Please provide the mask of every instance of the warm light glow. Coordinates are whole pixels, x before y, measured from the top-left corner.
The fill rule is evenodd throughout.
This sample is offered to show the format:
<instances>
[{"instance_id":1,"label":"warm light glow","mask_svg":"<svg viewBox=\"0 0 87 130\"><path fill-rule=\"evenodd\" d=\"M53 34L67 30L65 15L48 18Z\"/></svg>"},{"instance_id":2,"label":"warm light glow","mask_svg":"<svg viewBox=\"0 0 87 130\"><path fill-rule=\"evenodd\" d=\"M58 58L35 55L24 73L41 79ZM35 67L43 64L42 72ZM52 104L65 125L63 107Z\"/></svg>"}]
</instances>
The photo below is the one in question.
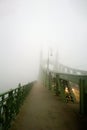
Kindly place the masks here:
<instances>
[{"instance_id":1,"label":"warm light glow","mask_svg":"<svg viewBox=\"0 0 87 130\"><path fill-rule=\"evenodd\" d=\"M72 88L73 93L74 92L74 88Z\"/></svg>"},{"instance_id":2,"label":"warm light glow","mask_svg":"<svg viewBox=\"0 0 87 130\"><path fill-rule=\"evenodd\" d=\"M66 86L65 91L67 94L68 92L68 88Z\"/></svg>"}]
</instances>

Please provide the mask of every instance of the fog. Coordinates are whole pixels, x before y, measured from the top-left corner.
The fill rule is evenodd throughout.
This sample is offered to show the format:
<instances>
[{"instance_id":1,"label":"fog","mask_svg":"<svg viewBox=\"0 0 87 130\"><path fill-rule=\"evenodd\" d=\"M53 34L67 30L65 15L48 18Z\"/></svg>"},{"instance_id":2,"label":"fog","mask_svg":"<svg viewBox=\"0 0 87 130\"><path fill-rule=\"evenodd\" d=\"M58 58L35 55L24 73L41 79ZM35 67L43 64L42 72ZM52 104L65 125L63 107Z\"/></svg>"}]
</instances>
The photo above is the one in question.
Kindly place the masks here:
<instances>
[{"instance_id":1,"label":"fog","mask_svg":"<svg viewBox=\"0 0 87 130\"><path fill-rule=\"evenodd\" d=\"M87 54L87 1L85 0L0 0L0 87L1 93L4 89L5 91L11 88L16 88L19 83L24 84L25 84L32 81L37 79L39 70L40 50L42 49L43 53L43 57L47 58L47 53L50 47L51 49L52 47L52 51L53 55L56 50L58 50L58 54L59 54L58 58L59 62L71 67L80 69L87 70L87 60L86 62Z\"/></svg>"}]
</instances>

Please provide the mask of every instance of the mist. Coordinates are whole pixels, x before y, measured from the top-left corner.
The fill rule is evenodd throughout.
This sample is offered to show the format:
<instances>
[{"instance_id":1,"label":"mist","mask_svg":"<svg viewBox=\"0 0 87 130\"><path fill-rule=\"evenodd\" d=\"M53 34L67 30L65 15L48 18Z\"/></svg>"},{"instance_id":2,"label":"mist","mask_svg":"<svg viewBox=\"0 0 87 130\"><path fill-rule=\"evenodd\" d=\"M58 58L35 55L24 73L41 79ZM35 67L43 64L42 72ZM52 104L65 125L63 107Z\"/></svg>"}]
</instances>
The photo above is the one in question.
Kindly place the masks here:
<instances>
[{"instance_id":1,"label":"mist","mask_svg":"<svg viewBox=\"0 0 87 130\"><path fill-rule=\"evenodd\" d=\"M86 59L87 55L87 2L86 0L31 0L0 0L0 92L5 91L9 89L17 87L17 86L20 82L22 85L37 79L38 78L40 59L40 50L42 49L43 53L43 57L47 58L47 53L49 48L52 48L52 52L55 58L54 51L58 50L59 57L58 58L59 62L63 64L71 67L80 69L87 70L87 63Z\"/></svg>"}]
</instances>

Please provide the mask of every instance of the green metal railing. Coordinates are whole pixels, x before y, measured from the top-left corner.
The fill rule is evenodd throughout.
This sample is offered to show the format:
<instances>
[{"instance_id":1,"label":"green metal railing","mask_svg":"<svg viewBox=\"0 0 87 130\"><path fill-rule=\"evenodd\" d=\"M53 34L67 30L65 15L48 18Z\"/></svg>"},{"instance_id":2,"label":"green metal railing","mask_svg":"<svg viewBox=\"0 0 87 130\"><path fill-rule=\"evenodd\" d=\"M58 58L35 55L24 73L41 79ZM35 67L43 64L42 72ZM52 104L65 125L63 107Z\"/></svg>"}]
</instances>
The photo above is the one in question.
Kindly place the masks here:
<instances>
[{"instance_id":1,"label":"green metal railing","mask_svg":"<svg viewBox=\"0 0 87 130\"><path fill-rule=\"evenodd\" d=\"M64 102L66 102L66 96L67 96L65 92L65 88L67 87L69 92L69 96L71 97L73 98L71 98L74 103L76 103L76 99L74 94L72 90L72 85L71 87L70 82L77 84L78 84L79 88L79 97L80 95L79 110L80 114L85 115L87 115L87 75L77 75L71 74L61 73L51 72L54 76L53 78L52 75L46 73L46 71L42 71L44 72L43 75L44 75L43 78L44 78L43 81L45 80L45 82L43 82L44 86L48 87L48 89L53 90L54 87L54 91L56 95L60 95L61 99L63 99Z\"/></svg>"},{"instance_id":2,"label":"green metal railing","mask_svg":"<svg viewBox=\"0 0 87 130\"><path fill-rule=\"evenodd\" d=\"M28 84L27 85L21 86L19 84L19 87L15 89L13 89L9 91L2 94L0 94L0 130L8 130L11 124L11 120L12 122L13 118L14 120L19 111L21 106L22 105L24 100L28 94L30 90L33 85L34 82Z\"/></svg>"}]
</instances>

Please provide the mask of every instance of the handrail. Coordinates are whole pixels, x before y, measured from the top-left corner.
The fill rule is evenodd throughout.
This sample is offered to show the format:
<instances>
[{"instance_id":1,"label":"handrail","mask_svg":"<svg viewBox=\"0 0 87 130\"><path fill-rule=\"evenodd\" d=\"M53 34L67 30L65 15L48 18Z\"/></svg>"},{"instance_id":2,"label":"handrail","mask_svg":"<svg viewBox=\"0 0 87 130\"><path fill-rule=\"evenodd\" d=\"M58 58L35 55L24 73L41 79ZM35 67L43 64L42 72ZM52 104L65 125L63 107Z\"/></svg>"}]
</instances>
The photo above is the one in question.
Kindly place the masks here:
<instances>
[{"instance_id":1,"label":"handrail","mask_svg":"<svg viewBox=\"0 0 87 130\"><path fill-rule=\"evenodd\" d=\"M49 65L50 64L54 66L54 68L53 72L56 73L56 72L59 73L63 73L68 74L66 73L71 74L80 75L78 74L83 75L87 75L87 71L83 70L70 67L59 62L58 61L57 68L56 70L55 64L51 61L49 61ZM44 60L43 64L41 66L44 68L42 69L46 69L43 67L47 64L47 60Z\"/></svg>"},{"instance_id":2,"label":"handrail","mask_svg":"<svg viewBox=\"0 0 87 130\"><path fill-rule=\"evenodd\" d=\"M28 94L34 82L30 82L32 83L27 83L29 84L22 86L17 87L19 88L13 89L11 90L2 94L0 94L0 130L8 130L11 124L11 121L15 118L18 113L20 109L20 107L23 103L24 100Z\"/></svg>"},{"instance_id":3,"label":"handrail","mask_svg":"<svg viewBox=\"0 0 87 130\"><path fill-rule=\"evenodd\" d=\"M66 73L73 74L77 75L75 74L79 75L77 74L83 75L87 75L87 71L79 69L77 69L64 65L60 63L59 63L58 67L59 65L59 70L57 70L61 73Z\"/></svg>"}]
</instances>

